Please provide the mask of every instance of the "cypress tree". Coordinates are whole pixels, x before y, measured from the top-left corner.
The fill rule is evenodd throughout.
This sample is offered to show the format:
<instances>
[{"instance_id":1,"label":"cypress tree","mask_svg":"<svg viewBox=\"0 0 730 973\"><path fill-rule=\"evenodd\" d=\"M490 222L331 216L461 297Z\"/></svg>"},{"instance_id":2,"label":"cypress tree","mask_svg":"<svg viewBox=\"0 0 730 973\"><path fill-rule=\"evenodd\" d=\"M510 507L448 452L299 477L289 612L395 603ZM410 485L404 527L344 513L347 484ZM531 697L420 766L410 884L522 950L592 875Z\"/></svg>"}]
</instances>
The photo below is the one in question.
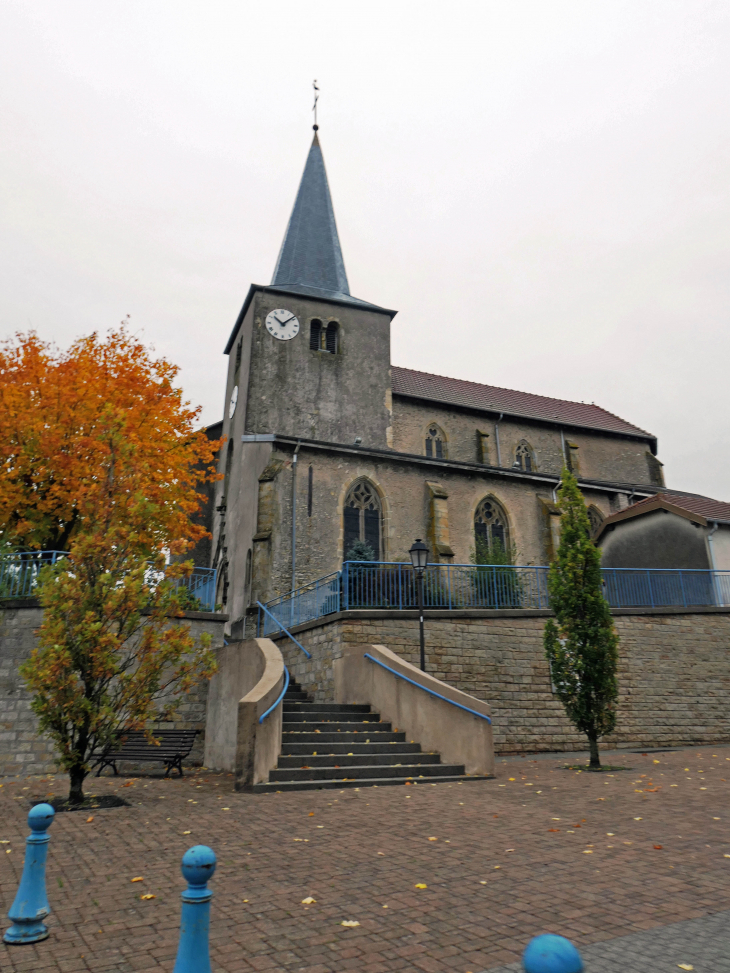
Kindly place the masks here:
<instances>
[{"instance_id":1,"label":"cypress tree","mask_svg":"<svg viewBox=\"0 0 730 973\"><path fill-rule=\"evenodd\" d=\"M553 684L571 722L588 737L590 750L590 769L600 770L598 739L613 730L616 725L618 638L613 625L608 604L603 595L600 565L601 553L592 542L586 506L575 476L565 469L557 498L561 509L561 538L557 554L550 567L548 582L551 606L556 615L545 624L544 646L550 667Z\"/></svg>"}]
</instances>

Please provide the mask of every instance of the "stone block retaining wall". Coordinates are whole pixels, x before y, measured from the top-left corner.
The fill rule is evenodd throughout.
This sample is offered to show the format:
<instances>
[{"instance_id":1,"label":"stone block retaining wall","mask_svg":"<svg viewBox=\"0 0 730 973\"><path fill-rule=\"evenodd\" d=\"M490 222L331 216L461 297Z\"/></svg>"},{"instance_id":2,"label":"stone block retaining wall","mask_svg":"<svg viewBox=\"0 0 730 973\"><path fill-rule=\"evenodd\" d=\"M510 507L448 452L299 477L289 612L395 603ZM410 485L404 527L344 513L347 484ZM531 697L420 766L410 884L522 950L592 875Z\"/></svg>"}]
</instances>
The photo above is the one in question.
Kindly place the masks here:
<instances>
[{"instance_id":1,"label":"stone block retaining wall","mask_svg":"<svg viewBox=\"0 0 730 973\"><path fill-rule=\"evenodd\" d=\"M20 664L28 658L36 643L36 632L42 621L42 610L34 598L5 603L0 609L0 776L7 776L52 773L56 770L52 745L48 739L37 732L37 720L30 707L30 696L25 688L18 671ZM197 686L184 698L175 723L160 724L161 727L199 729L199 734L188 762L194 764L202 764L203 755L208 683L204 682ZM214 649L222 645L223 629L227 616L189 611L181 620L171 620L173 624L183 622L190 625L193 637L208 631L212 636ZM142 767L146 772L157 765L143 763Z\"/></svg>"},{"instance_id":2,"label":"stone block retaining wall","mask_svg":"<svg viewBox=\"0 0 730 973\"><path fill-rule=\"evenodd\" d=\"M727 742L730 738L730 609L708 609L691 612L660 609L652 610L617 610L613 614L620 641L618 725L616 731L604 740L604 747L656 747ZM549 613L527 611L473 612L426 612L427 669L437 677L491 704L495 752L519 752L587 749L586 738L572 728L557 697L553 694L542 644L542 632ZM418 664L418 622L415 612L345 612L293 629L293 633L314 656L309 661L285 636L277 639L292 674L317 701L334 700L333 660L341 655L343 643L383 644L413 664Z\"/></svg>"}]
</instances>

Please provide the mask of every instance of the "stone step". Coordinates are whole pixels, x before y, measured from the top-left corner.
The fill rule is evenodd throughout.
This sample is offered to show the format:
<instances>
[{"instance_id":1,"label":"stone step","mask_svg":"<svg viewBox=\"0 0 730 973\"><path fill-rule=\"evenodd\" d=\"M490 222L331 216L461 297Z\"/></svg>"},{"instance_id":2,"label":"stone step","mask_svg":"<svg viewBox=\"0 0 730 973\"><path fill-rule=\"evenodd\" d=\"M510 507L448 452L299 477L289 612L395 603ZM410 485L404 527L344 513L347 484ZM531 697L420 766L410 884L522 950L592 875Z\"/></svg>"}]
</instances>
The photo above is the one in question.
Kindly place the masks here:
<instances>
[{"instance_id":1,"label":"stone step","mask_svg":"<svg viewBox=\"0 0 730 973\"><path fill-rule=\"evenodd\" d=\"M398 741L366 743L362 742L327 742L322 740L322 735L316 735L316 744L305 742L292 742L292 736L288 739L283 737L282 750L283 755L314 755L314 750L319 755L328 755L333 756L353 754L387 754L394 752L401 754L421 754L421 745L417 743L407 743L402 740Z\"/></svg>"},{"instance_id":2,"label":"stone step","mask_svg":"<svg viewBox=\"0 0 730 973\"><path fill-rule=\"evenodd\" d=\"M340 704L305 702L290 703L288 694L284 696L283 713L292 712L346 713L371 714L371 707L367 704Z\"/></svg>"},{"instance_id":3,"label":"stone step","mask_svg":"<svg viewBox=\"0 0 730 973\"><path fill-rule=\"evenodd\" d=\"M328 732L343 732L352 733L389 732L393 729L391 723L375 721L371 723L364 721L315 720L289 719L288 714L283 715L283 732L286 733L306 728L307 731L312 732L318 730Z\"/></svg>"},{"instance_id":4,"label":"stone step","mask_svg":"<svg viewBox=\"0 0 730 973\"><path fill-rule=\"evenodd\" d=\"M404 751L401 746L390 747L390 751L380 751L373 753L368 744L366 752L359 753L349 752L345 754L304 754L280 755L277 769L285 769L290 768L301 769L303 764L312 767L333 767L336 763L341 767L360 766L415 765L439 765L441 757L439 753L421 753L417 751Z\"/></svg>"},{"instance_id":5,"label":"stone step","mask_svg":"<svg viewBox=\"0 0 730 973\"><path fill-rule=\"evenodd\" d=\"M305 693L292 692L288 690L284 697L284 708L289 704L300 704L308 702L309 698Z\"/></svg>"},{"instance_id":6,"label":"stone step","mask_svg":"<svg viewBox=\"0 0 730 973\"><path fill-rule=\"evenodd\" d=\"M367 734L357 732L339 731L331 728L327 731L314 732L310 730L304 731L284 731L282 742L286 744L293 743L317 743L321 745L312 749L323 749L325 743L374 743L405 742L405 732L378 732L370 729Z\"/></svg>"},{"instance_id":7,"label":"stone step","mask_svg":"<svg viewBox=\"0 0 730 973\"><path fill-rule=\"evenodd\" d=\"M252 788L253 792L261 793L270 792L282 792L299 790L359 788L369 786L402 786L410 784L414 786L426 786L439 783L466 783L494 779L484 776L447 776L429 779L405 781L401 778L373 777L368 779L336 780L288 781L280 781L255 784Z\"/></svg>"},{"instance_id":8,"label":"stone step","mask_svg":"<svg viewBox=\"0 0 730 973\"><path fill-rule=\"evenodd\" d=\"M284 724L297 724L306 723L310 725L327 724L329 728L335 723L341 723L351 725L355 727L368 727L381 725L380 714L345 713L313 711L303 712L283 711L282 718Z\"/></svg>"},{"instance_id":9,"label":"stone step","mask_svg":"<svg viewBox=\"0 0 730 973\"><path fill-rule=\"evenodd\" d=\"M283 768L270 771L269 782L329 779L335 780L340 779L369 779L373 777L415 779L448 776L460 776L464 774L464 765L423 764L385 765L372 765L331 767Z\"/></svg>"}]
</instances>

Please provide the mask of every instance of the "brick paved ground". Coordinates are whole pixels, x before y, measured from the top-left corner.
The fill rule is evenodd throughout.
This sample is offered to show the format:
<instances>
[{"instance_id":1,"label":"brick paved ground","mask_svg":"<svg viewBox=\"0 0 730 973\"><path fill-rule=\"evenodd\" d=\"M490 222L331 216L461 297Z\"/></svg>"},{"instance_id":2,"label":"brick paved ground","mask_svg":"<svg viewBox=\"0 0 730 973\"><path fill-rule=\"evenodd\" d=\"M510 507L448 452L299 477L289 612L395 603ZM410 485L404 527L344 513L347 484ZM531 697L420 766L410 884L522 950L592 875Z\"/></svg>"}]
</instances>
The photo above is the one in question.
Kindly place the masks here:
<instances>
[{"instance_id":1,"label":"brick paved ground","mask_svg":"<svg viewBox=\"0 0 730 973\"><path fill-rule=\"evenodd\" d=\"M498 760L495 781L253 796L233 793L230 778L201 772L182 781L105 779L96 792L119 792L131 802L130 808L78 814L60 814L52 827L47 883L52 907L51 937L39 946L2 947L2 971L171 971L176 950L181 888L179 858L192 843L209 843L218 855L211 937L214 969L226 973L278 970L315 972L480 971L514 963L529 937L547 929L568 936L581 947L730 909L730 747L621 757L633 770L611 776L569 772L556 755ZM0 845L2 912L7 913L21 872L28 798L64 792L64 779L4 779L0 794ZM343 919L361 923L354 929L342 927ZM309 895L317 901L308 907L300 902ZM680 954L675 963L693 962Z\"/></svg>"}]
</instances>

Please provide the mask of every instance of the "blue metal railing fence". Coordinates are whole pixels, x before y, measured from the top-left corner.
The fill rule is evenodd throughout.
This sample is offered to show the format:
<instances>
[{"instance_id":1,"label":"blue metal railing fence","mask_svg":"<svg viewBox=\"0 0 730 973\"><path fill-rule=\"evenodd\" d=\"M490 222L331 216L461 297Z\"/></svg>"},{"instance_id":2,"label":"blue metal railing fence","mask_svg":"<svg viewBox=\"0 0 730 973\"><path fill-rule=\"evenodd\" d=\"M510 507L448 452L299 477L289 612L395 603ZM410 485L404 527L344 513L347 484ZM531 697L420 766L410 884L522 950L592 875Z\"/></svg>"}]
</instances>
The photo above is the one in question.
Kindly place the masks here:
<instances>
[{"instance_id":1,"label":"blue metal railing fence","mask_svg":"<svg viewBox=\"0 0 730 973\"><path fill-rule=\"evenodd\" d=\"M344 562L341 570L268 602L266 616L259 611L259 631L265 636L341 610L362 609L413 610L418 606L417 585L411 564L396 562ZM431 564L424 573L424 607L431 610L482 609L548 609L548 566ZM730 571L667 569L603 569L604 595L612 608L730 606Z\"/></svg>"},{"instance_id":2,"label":"blue metal railing fence","mask_svg":"<svg viewBox=\"0 0 730 973\"><path fill-rule=\"evenodd\" d=\"M0 555L0 600L14 598L32 597L37 586L39 572L46 566L55 564L58 560L66 556L67 552L57 551L25 552ZM216 569L195 566L190 575L177 580L176 585L185 589L187 594L184 607L190 610L199 610L209 612L215 611ZM151 570L149 580L153 583L158 573ZM159 579L164 578L164 573L160 572Z\"/></svg>"}]
</instances>

